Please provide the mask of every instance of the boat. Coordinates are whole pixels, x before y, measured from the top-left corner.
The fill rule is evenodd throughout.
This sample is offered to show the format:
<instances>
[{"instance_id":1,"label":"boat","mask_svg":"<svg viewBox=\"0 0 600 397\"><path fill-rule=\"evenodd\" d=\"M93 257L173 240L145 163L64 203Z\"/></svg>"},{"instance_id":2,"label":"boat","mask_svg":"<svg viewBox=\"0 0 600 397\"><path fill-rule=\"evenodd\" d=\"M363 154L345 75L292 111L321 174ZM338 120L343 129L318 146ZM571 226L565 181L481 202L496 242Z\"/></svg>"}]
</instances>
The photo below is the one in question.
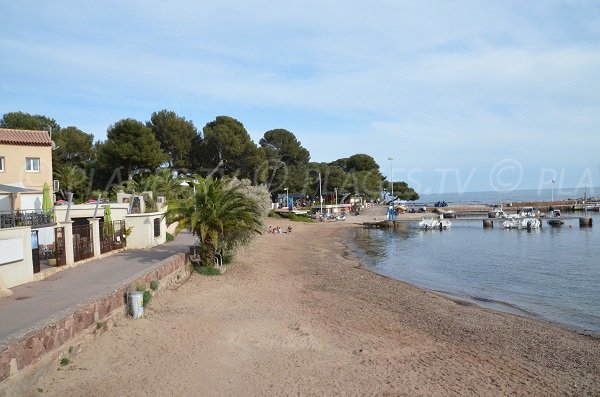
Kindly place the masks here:
<instances>
[{"instance_id":1,"label":"boat","mask_svg":"<svg viewBox=\"0 0 600 397\"><path fill-rule=\"evenodd\" d=\"M451 227L451 223L449 220L443 219L443 217L438 218L430 217L424 217L419 223L418 225L421 230L433 230L437 229L442 230L446 230Z\"/></svg>"},{"instance_id":2,"label":"boat","mask_svg":"<svg viewBox=\"0 0 600 397\"><path fill-rule=\"evenodd\" d=\"M523 218L518 220L518 224L517 228L520 229L525 229L530 230L535 229L539 229L541 225L541 222L536 218Z\"/></svg>"},{"instance_id":3,"label":"boat","mask_svg":"<svg viewBox=\"0 0 600 397\"><path fill-rule=\"evenodd\" d=\"M514 217L510 217L510 218L502 223L503 227L507 229L514 229L518 228L519 220L519 219Z\"/></svg>"},{"instance_id":4,"label":"boat","mask_svg":"<svg viewBox=\"0 0 600 397\"><path fill-rule=\"evenodd\" d=\"M515 216L512 216L502 223L503 227L507 229L525 229L529 230L534 229L539 229L541 226L541 222L536 218L528 218L530 217L523 218Z\"/></svg>"},{"instance_id":5,"label":"boat","mask_svg":"<svg viewBox=\"0 0 600 397\"><path fill-rule=\"evenodd\" d=\"M559 227L563 225L564 224L564 220L562 218L561 211L556 209L551 211L549 215L550 215L548 221L547 219L547 223L551 226L555 227Z\"/></svg>"},{"instance_id":6,"label":"boat","mask_svg":"<svg viewBox=\"0 0 600 397\"><path fill-rule=\"evenodd\" d=\"M500 208L493 208L492 211L488 212L488 218L507 218L508 216L503 210L501 205Z\"/></svg>"}]
</instances>

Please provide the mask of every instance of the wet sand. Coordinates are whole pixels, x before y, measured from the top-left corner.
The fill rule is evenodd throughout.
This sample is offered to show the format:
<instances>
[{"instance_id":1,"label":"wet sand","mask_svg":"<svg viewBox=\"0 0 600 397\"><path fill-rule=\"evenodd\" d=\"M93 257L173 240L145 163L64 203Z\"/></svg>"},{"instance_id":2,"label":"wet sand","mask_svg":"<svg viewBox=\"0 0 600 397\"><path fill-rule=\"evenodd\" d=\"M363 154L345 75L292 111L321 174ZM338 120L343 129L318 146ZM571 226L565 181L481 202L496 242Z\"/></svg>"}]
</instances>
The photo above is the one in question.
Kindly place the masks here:
<instances>
[{"instance_id":1,"label":"wet sand","mask_svg":"<svg viewBox=\"0 0 600 397\"><path fill-rule=\"evenodd\" d=\"M72 359L71 363L45 378L28 395L125 396L165 395L182 396L217 395L404 395L408 396L523 395L600 395L600 339L579 334L548 323L482 308L476 305L450 299L370 272L361 267L349 250L347 243L359 218L372 219L368 211L362 217L351 217L345 222L306 224L269 220L268 225L294 228L291 234L264 234L242 251L221 277L206 277L195 275L179 289L165 292L151 303L144 320L124 320Z\"/></svg>"}]
</instances>

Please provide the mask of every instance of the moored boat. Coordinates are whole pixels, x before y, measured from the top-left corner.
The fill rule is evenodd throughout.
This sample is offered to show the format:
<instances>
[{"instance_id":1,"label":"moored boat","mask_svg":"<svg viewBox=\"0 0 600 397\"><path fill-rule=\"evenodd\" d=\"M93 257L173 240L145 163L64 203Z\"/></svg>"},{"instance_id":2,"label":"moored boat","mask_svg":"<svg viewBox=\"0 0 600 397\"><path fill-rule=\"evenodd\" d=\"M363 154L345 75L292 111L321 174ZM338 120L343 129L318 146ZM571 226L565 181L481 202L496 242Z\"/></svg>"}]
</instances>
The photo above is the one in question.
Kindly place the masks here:
<instances>
[{"instance_id":1,"label":"moored boat","mask_svg":"<svg viewBox=\"0 0 600 397\"><path fill-rule=\"evenodd\" d=\"M550 226L556 227L560 227L564 224L564 220L562 218L561 211L556 209L555 209L550 212L550 216L547 222Z\"/></svg>"}]
</instances>

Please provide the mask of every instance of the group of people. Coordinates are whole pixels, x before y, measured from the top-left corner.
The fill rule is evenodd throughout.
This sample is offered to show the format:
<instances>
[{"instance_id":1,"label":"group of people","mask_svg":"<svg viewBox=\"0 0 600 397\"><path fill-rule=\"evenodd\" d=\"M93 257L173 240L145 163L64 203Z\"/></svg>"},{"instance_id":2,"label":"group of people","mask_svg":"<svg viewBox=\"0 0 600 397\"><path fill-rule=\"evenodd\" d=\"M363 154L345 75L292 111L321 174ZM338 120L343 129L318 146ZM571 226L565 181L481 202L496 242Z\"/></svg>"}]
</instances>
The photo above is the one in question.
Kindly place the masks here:
<instances>
[{"instance_id":1,"label":"group of people","mask_svg":"<svg viewBox=\"0 0 600 397\"><path fill-rule=\"evenodd\" d=\"M292 227L288 225L287 232L283 231L280 226L275 227L269 226L268 233L270 234L274 234L291 233L292 231Z\"/></svg>"}]
</instances>

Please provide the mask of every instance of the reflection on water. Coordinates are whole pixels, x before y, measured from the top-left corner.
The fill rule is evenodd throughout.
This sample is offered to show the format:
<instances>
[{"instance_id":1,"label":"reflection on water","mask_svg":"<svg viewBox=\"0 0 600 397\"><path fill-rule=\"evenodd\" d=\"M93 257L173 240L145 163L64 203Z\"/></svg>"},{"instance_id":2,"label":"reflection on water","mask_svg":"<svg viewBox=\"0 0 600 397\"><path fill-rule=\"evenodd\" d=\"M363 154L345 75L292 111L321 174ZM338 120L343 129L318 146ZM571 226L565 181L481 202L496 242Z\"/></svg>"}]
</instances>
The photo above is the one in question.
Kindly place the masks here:
<instances>
[{"instance_id":1,"label":"reflection on water","mask_svg":"<svg viewBox=\"0 0 600 397\"><path fill-rule=\"evenodd\" d=\"M577 219L572 219L560 228L553 228L544 223L542 230L525 231L501 229L498 223L494 229L483 229L480 221L455 221L449 231L421 231L413 224L403 224L394 230L364 229L357 230L356 242L358 254L366 267L376 272L423 287L485 302L496 308L513 312L509 307L515 307L542 318L578 329L600 333L600 294L597 289L600 284L600 254L599 233L593 228L579 228ZM600 219L596 218L593 223L600 226Z\"/></svg>"}]
</instances>

